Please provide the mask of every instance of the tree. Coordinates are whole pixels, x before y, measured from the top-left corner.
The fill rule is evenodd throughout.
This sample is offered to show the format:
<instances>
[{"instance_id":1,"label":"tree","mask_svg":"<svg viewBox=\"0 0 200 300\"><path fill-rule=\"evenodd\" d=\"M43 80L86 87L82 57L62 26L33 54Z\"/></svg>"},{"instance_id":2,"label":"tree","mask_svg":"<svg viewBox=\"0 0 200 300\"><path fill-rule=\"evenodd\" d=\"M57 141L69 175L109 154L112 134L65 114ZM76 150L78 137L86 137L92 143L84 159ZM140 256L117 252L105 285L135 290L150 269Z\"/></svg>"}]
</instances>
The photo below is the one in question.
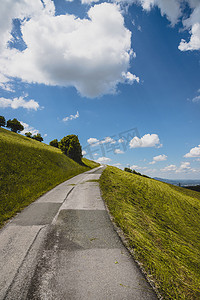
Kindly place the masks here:
<instances>
[{"instance_id":1,"label":"tree","mask_svg":"<svg viewBox=\"0 0 200 300\"><path fill-rule=\"evenodd\" d=\"M24 130L24 126L15 118L12 120L9 119L7 122L7 127L11 129L11 131L16 133Z\"/></svg>"},{"instance_id":2,"label":"tree","mask_svg":"<svg viewBox=\"0 0 200 300\"><path fill-rule=\"evenodd\" d=\"M49 144L51 146L58 148L59 146L58 140L56 139L52 140Z\"/></svg>"},{"instance_id":3,"label":"tree","mask_svg":"<svg viewBox=\"0 0 200 300\"><path fill-rule=\"evenodd\" d=\"M79 163L82 163L82 149L77 135L69 135L67 136L62 138L59 144L59 148L60 148L62 152L70 158Z\"/></svg>"},{"instance_id":4,"label":"tree","mask_svg":"<svg viewBox=\"0 0 200 300\"><path fill-rule=\"evenodd\" d=\"M40 142L44 141L43 140L43 139L40 133L37 133L37 135L34 135L32 138Z\"/></svg>"},{"instance_id":5,"label":"tree","mask_svg":"<svg viewBox=\"0 0 200 300\"><path fill-rule=\"evenodd\" d=\"M5 116L0 116L0 127L3 126L3 127L6 126L6 121L4 117Z\"/></svg>"},{"instance_id":6,"label":"tree","mask_svg":"<svg viewBox=\"0 0 200 300\"><path fill-rule=\"evenodd\" d=\"M30 132L26 132L25 135L26 137L31 138L32 138L32 133Z\"/></svg>"}]
</instances>

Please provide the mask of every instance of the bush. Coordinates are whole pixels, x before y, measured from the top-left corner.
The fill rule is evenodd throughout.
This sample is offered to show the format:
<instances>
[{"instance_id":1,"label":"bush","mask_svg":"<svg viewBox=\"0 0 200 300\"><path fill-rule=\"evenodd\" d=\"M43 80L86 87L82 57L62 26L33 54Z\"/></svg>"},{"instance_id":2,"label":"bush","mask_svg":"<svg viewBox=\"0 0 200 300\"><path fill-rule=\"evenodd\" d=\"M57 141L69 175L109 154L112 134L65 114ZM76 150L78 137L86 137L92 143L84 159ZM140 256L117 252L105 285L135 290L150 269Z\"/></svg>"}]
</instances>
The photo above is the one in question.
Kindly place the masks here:
<instances>
[{"instance_id":1,"label":"bush","mask_svg":"<svg viewBox=\"0 0 200 300\"><path fill-rule=\"evenodd\" d=\"M52 140L49 144L49 145L54 147L59 148L59 144L57 139Z\"/></svg>"},{"instance_id":2,"label":"bush","mask_svg":"<svg viewBox=\"0 0 200 300\"><path fill-rule=\"evenodd\" d=\"M4 117L5 116L0 116L0 127L3 126L3 127L6 126L6 121Z\"/></svg>"},{"instance_id":3,"label":"bush","mask_svg":"<svg viewBox=\"0 0 200 300\"><path fill-rule=\"evenodd\" d=\"M67 136L62 138L59 144L59 148L60 148L62 152L70 158L79 163L82 163L82 149L79 141L78 136L74 135L69 135Z\"/></svg>"},{"instance_id":4,"label":"bush","mask_svg":"<svg viewBox=\"0 0 200 300\"><path fill-rule=\"evenodd\" d=\"M37 135L35 135L31 138L36 140L38 141L41 142L43 141L43 139L40 133L37 133Z\"/></svg>"},{"instance_id":5,"label":"bush","mask_svg":"<svg viewBox=\"0 0 200 300\"><path fill-rule=\"evenodd\" d=\"M30 132L26 132L25 135L26 137L31 138L32 138L32 133Z\"/></svg>"}]
</instances>

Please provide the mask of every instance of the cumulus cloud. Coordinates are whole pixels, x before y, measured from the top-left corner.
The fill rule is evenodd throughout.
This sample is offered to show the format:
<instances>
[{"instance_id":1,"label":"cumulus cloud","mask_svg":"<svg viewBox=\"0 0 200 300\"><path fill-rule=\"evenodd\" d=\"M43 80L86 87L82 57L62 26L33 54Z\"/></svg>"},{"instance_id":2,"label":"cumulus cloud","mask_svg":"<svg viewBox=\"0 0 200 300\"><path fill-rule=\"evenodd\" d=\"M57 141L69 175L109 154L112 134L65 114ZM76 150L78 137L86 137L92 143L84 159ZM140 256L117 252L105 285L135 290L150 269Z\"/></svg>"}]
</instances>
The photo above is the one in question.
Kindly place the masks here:
<instances>
[{"instance_id":1,"label":"cumulus cloud","mask_svg":"<svg viewBox=\"0 0 200 300\"><path fill-rule=\"evenodd\" d=\"M93 146L95 146L99 144L99 140L95 138L90 138L87 140L88 144L89 144Z\"/></svg>"},{"instance_id":2,"label":"cumulus cloud","mask_svg":"<svg viewBox=\"0 0 200 300\"><path fill-rule=\"evenodd\" d=\"M139 77L138 77L135 75L129 72L125 73L126 72L122 72L122 76L124 77L125 81L126 81L130 84L132 84L135 80L138 84L140 80Z\"/></svg>"},{"instance_id":3,"label":"cumulus cloud","mask_svg":"<svg viewBox=\"0 0 200 300\"><path fill-rule=\"evenodd\" d=\"M167 172L176 171L177 168L176 165L170 164L172 165L169 165L165 167L162 169L160 170L162 171L166 172L165 171Z\"/></svg>"},{"instance_id":4,"label":"cumulus cloud","mask_svg":"<svg viewBox=\"0 0 200 300\"><path fill-rule=\"evenodd\" d=\"M153 161L148 164L155 164L156 162L163 161L167 160L167 156L163 154L161 155L160 155L153 157Z\"/></svg>"},{"instance_id":5,"label":"cumulus cloud","mask_svg":"<svg viewBox=\"0 0 200 300\"><path fill-rule=\"evenodd\" d=\"M198 145L198 146L191 149L189 153L188 153L183 156L187 158L194 157L200 157L200 145Z\"/></svg>"},{"instance_id":6,"label":"cumulus cloud","mask_svg":"<svg viewBox=\"0 0 200 300\"><path fill-rule=\"evenodd\" d=\"M110 160L111 162L111 159L107 157L99 157L96 161L99 163L104 163L102 164L106 163L105 164L109 162Z\"/></svg>"},{"instance_id":7,"label":"cumulus cloud","mask_svg":"<svg viewBox=\"0 0 200 300\"><path fill-rule=\"evenodd\" d=\"M166 16L172 26L181 21L184 29L189 31L190 35L190 40L187 42L186 40L182 39L178 47L180 51L185 51L200 50L200 0L113 0L114 2L131 4L135 3L141 5L144 10L149 11L155 7L159 8L162 16ZM185 8L187 4L190 9L190 13L189 16L185 15Z\"/></svg>"},{"instance_id":8,"label":"cumulus cloud","mask_svg":"<svg viewBox=\"0 0 200 300\"><path fill-rule=\"evenodd\" d=\"M124 25L124 19L117 4L103 3L91 7L88 12L88 18L80 19L73 15L55 15L55 9L53 1L48 0L42 1L36 0L37 5L30 4L29 8L26 6L31 2L27 0L17 0L18 5L15 13L11 4L13 13L8 15L10 22L15 18L26 18L21 24L21 28L22 38L26 46L25 50L21 51L17 49L4 46L0 56L0 71L4 76L17 77L28 83L42 83L47 85L74 86L81 95L89 97L97 97L109 93L116 93L116 88L118 83L123 82L131 83L134 81L139 82L139 78L127 71L129 67L130 60L133 54L131 47L131 32ZM7 27L6 41L8 42L10 37L11 27L9 24ZM4 11L6 4L1 3L1 11ZM14 1L12 1L15 9Z\"/></svg>"},{"instance_id":9,"label":"cumulus cloud","mask_svg":"<svg viewBox=\"0 0 200 300\"><path fill-rule=\"evenodd\" d=\"M75 115L71 115L62 119L64 120L62 121L66 122L70 120L76 119L79 118L79 112L77 111L77 112Z\"/></svg>"},{"instance_id":10,"label":"cumulus cloud","mask_svg":"<svg viewBox=\"0 0 200 300\"><path fill-rule=\"evenodd\" d=\"M87 140L88 144L90 144L92 146L96 146L102 144L106 144L110 143L111 144L115 144L116 142L113 138L108 136L101 140L99 140L96 138L90 138Z\"/></svg>"},{"instance_id":11,"label":"cumulus cloud","mask_svg":"<svg viewBox=\"0 0 200 300\"><path fill-rule=\"evenodd\" d=\"M114 139L108 136L109 137L107 137L99 142L102 144L107 143L115 144L116 142Z\"/></svg>"},{"instance_id":12,"label":"cumulus cloud","mask_svg":"<svg viewBox=\"0 0 200 300\"><path fill-rule=\"evenodd\" d=\"M38 111L36 110L40 108L39 103L32 99L27 101L22 97L17 98L17 97L13 99L9 99L2 97L0 99L0 107L4 108L8 108L9 107L13 109L24 108L28 110L33 110Z\"/></svg>"},{"instance_id":13,"label":"cumulus cloud","mask_svg":"<svg viewBox=\"0 0 200 300\"><path fill-rule=\"evenodd\" d=\"M180 166L178 168L177 166L172 164L168 166L167 166L164 168L160 170L164 172L181 173L197 172L199 171L195 169L190 166L190 162L181 162Z\"/></svg>"},{"instance_id":14,"label":"cumulus cloud","mask_svg":"<svg viewBox=\"0 0 200 300\"><path fill-rule=\"evenodd\" d=\"M82 155L86 155L87 154L85 150L82 150Z\"/></svg>"},{"instance_id":15,"label":"cumulus cloud","mask_svg":"<svg viewBox=\"0 0 200 300\"><path fill-rule=\"evenodd\" d=\"M195 23L192 27L190 31L191 37L189 42L186 42L183 38L178 46L179 50L183 51L200 50L200 23Z\"/></svg>"},{"instance_id":16,"label":"cumulus cloud","mask_svg":"<svg viewBox=\"0 0 200 300\"><path fill-rule=\"evenodd\" d=\"M33 136L34 134L35 136L38 132L39 134L39 131L33 127L26 123L22 121L19 122L24 126L24 130L20 132L22 133L20 134L25 134L27 132L31 132Z\"/></svg>"},{"instance_id":17,"label":"cumulus cloud","mask_svg":"<svg viewBox=\"0 0 200 300\"><path fill-rule=\"evenodd\" d=\"M154 147L158 147L156 148L162 147L162 143L161 145L160 142L159 138L157 134L146 134L142 137L143 138L135 137L131 140L129 144L130 148L135 148Z\"/></svg>"},{"instance_id":18,"label":"cumulus cloud","mask_svg":"<svg viewBox=\"0 0 200 300\"><path fill-rule=\"evenodd\" d=\"M114 152L116 154L123 154L125 152L120 149L115 149Z\"/></svg>"}]
</instances>

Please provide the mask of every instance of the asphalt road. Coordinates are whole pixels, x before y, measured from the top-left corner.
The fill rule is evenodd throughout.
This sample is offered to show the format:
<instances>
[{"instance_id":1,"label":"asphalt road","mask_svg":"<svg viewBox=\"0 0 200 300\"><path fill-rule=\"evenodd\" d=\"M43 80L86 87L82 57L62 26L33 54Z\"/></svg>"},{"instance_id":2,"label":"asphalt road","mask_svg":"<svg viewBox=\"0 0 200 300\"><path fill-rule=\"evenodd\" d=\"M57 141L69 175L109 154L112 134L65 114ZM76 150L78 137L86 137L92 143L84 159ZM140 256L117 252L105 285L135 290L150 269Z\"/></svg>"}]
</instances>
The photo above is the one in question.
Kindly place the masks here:
<instances>
[{"instance_id":1,"label":"asphalt road","mask_svg":"<svg viewBox=\"0 0 200 300\"><path fill-rule=\"evenodd\" d=\"M116 233L110 220L101 197L97 180L102 172L102 166L77 176L61 184L37 200L18 215L0 231L0 299L21 300L25 299L64 300L79 299L90 300L119 300L123 299L140 300L157 299L154 293Z\"/></svg>"}]
</instances>

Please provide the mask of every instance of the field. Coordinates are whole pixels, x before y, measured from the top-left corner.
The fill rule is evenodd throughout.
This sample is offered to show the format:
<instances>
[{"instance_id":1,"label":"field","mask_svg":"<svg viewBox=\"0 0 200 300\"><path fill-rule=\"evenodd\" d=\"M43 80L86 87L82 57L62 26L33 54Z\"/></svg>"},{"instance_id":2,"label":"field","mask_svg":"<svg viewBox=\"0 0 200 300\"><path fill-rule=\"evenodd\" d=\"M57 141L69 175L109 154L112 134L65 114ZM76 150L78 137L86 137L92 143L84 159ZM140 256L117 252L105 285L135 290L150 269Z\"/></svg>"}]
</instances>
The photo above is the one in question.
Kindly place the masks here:
<instances>
[{"instance_id":1,"label":"field","mask_svg":"<svg viewBox=\"0 0 200 300\"><path fill-rule=\"evenodd\" d=\"M164 299L200 299L200 193L186 189L173 186L172 185L125 172L113 167L107 167L104 171L100 179L100 184L103 197L106 202L111 214L114 218L114 222L122 229L127 239L129 245L134 251L135 258L140 262L148 277L155 282L158 291L162 294Z\"/></svg>"},{"instance_id":2,"label":"field","mask_svg":"<svg viewBox=\"0 0 200 300\"><path fill-rule=\"evenodd\" d=\"M99 164L83 158L83 165L78 164L66 156L58 149L4 129L0 128L0 227L10 218L40 196L60 183L78 174L97 166Z\"/></svg>"}]
</instances>

